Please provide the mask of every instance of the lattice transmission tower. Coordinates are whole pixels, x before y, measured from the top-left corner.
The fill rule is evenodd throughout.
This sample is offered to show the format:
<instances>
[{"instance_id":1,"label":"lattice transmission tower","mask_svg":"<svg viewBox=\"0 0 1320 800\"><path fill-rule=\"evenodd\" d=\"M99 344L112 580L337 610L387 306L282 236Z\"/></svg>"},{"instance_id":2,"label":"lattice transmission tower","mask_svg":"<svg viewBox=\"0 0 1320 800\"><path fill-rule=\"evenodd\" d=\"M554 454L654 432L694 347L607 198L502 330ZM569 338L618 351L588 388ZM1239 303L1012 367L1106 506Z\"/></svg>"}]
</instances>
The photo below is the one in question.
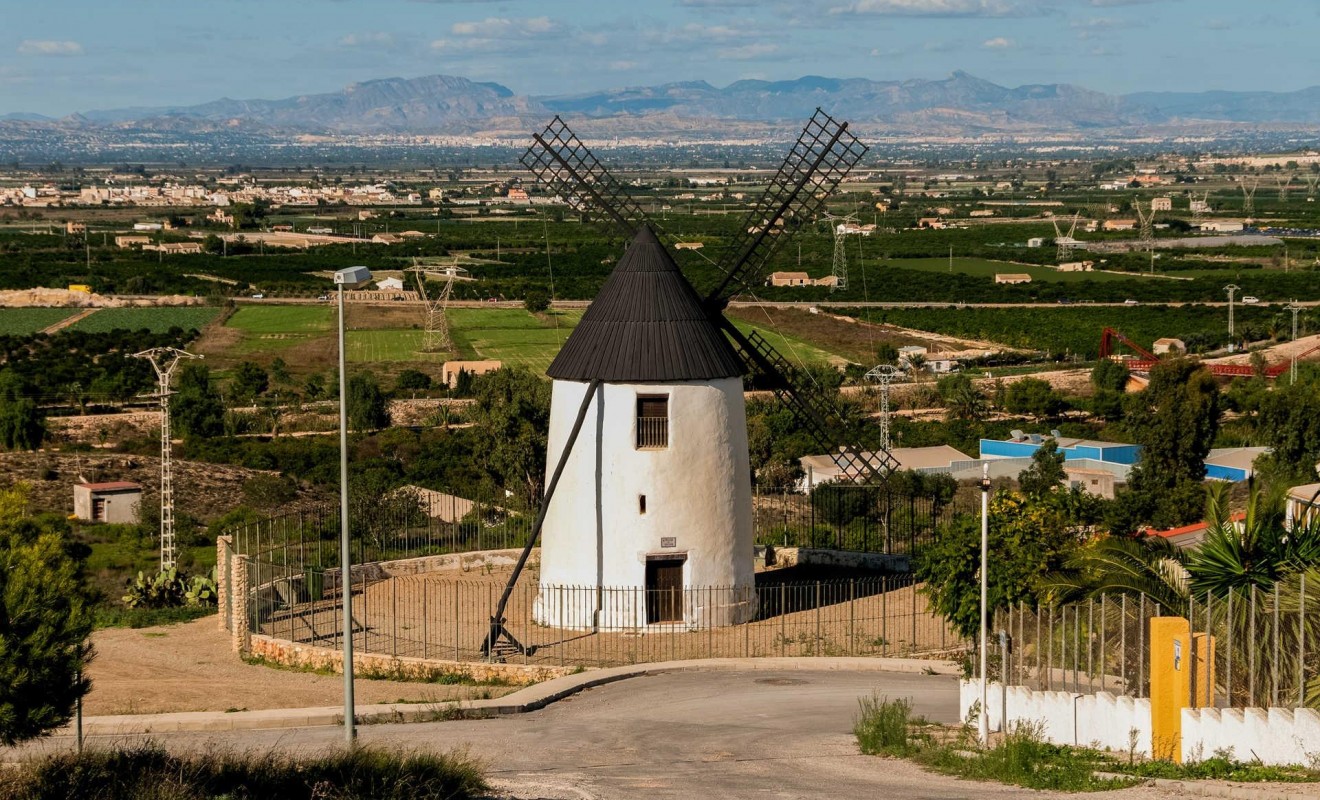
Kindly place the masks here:
<instances>
[{"instance_id":1,"label":"lattice transmission tower","mask_svg":"<svg viewBox=\"0 0 1320 800\"><path fill-rule=\"evenodd\" d=\"M1061 264L1066 262L1072 257L1074 250L1078 243L1074 236L1080 214L1075 213L1071 220L1067 234L1063 233L1057 218L1052 219L1056 234L1055 241L1057 248L1057 261Z\"/></svg>"},{"instance_id":2,"label":"lattice transmission tower","mask_svg":"<svg viewBox=\"0 0 1320 800\"><path fill-rule=\"evenodd\" d=\"M1312 174L1305 177L1305 181L1307 186L1307 202L1315 202L1317 191L1317 186L1320 185L1320 175L1316 175Z\"/></svg>"},{"instance_id":3,"label":"lattice transmission tower","mask_svg":"<svg viewBox=\"0 0 1320 800\"><path fill-rule=\"evenodd\" d=\"M1259 185L1260 179L1256 176L1244 176L1242 179L1241 188L1244 194L1244 204L1243 209L1244 217L1251 219L1254 215L1255 211L1254 204L1254 197Z\"/></svg>"},{"instance_id":4,"label":"lattice transmission tower","mask_svg":"<svg viewBox=\"0 0 1320 800\"><path fill-rule=\"evenodd\" d=\"M879 365L867 372L865 378L879 384L881 392L880 434L883 449L887 452L892 450L891 429L890 392L891 383L896 379L905 378L907 374L903 369L890 365Z\"/></svg>"},{"instance_id":5,"label":"lattice transmission tower","mask_svg":"<svg viewBox=\"0 0 1320 800\"><path fill-rule=\"evenodd\" d=\"M1154 270L1154 213L1153 206L1148 206L1144 211L1140 200L1136 199L1133 204L1138 215L1140 227L1140 240L1142 248L1149 254L1152 273Z\"/></svg>"},{"instance_id":6,"label":"lattice transmission tower","mask_svg":"<svg viewBox=\"0 0 1320 800\"><path fill-rule=\"evenodd\" d=\"M451 342L446 311L452 292L455 276L454 272L445 272L446 280L439 294L434 299L427 296L425 274L431 271L421 267L411 267L407 271L414 273L419 296L424 306L424 321L423 352L438 352L451 350Z\"/></svg>"},{"instance_id":7,"label":"lattice transmission tower","mask_svg":"<svg viewBox=\"0 0 1320 800\"><path fill-rule=\"evenodd\" d=\"M187 359L199 359L204 357L171 347L159 347L133 354L133 357L149 360L158 376L161 413L161 431L160 528L160 567L162 571L172 568L177 564L177 551L174 528L174 496L172 482L172 442L169 398L171 393L170 387L172 376L180 361Z\"/></svg>"},{"instance_id":8,"label":"lattice transmission tower","mask_svg":"<svg viewBox=\"0 0 1320 800\"><path fill-rule=\"evenodd\" d=\"M822 216L830 223L834 244L832 267L832 274L834 278L834 282L829 291L847 288L848 281L846 247L846 238L849 233L848 226L857 222L858 218L855 214L839 216L827 212Z\"/></svg>"},{"instance_id":9,"label":"lattice transmission tower","mask_svg":"<svg viewBox=\"0 0 1320 800\"><path fill-rule=\"evenodd\" d=\"M1288 197L1288 189L1294 178L1293 174L1281 174L1276 177L1276 182L1279 188L1279 201L1287 201Z\"/></svg>"}]
</instances>

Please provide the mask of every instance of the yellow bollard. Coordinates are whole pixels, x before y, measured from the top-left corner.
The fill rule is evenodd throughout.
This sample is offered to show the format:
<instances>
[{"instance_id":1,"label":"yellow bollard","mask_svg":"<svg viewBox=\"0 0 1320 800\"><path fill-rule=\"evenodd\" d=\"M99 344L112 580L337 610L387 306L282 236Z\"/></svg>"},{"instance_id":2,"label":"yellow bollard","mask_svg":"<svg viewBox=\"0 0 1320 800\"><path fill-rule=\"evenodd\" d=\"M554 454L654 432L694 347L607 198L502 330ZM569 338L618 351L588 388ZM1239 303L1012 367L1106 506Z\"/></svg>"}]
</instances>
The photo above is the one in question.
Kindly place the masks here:
<instances>
[{"instance_id":1,"label":"yellow bollard","mask_svg":"<svg viewBox=\"0 0 1320 800\"><path fill-rule=\"evenodd\" d=\"M1156 617L1149 620L1149 659L1152 757L1158 759L1181 763L1181 710L1189 705L1190 698L1193 650L1190 623L1182 617Z\"/></svg>"}]
</instances>

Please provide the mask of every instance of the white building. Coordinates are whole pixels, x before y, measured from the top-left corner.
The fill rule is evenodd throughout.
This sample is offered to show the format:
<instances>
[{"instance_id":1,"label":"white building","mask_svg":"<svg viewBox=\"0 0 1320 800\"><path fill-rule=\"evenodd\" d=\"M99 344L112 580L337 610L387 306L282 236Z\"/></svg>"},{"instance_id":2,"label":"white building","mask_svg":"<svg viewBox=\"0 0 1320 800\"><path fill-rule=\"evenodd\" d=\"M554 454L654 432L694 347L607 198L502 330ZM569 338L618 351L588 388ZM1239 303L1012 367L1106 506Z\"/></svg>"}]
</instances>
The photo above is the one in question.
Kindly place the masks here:
<instances>
[{"instance_id":1,"label":"white building","mask_svg":"<svg viewBox=\"0 0 1320 800\"><path fill-rule=\"evenodd\" d=\"M702 307L699 296L649 229L640 231L546 373L554 380L546 471L551 474L567 446L584 401L587 405L584 420L547 511L542 534L540 590L533 615L543 625L578 629L645 629L648 625L717 626L749 621L756 613L750 476L742 377L744 365Z\"/></svg>"},{"instance_id":2,"label":"white building","mask_svg":"<svg viewBox=\"0 0 1320 800\"><path fill-rule=\"evenodd\" d=\"M381 291L402 291L404 287L404 283L401 278L393 277L386 277L376 281L377 289Z\"/></svg>"}]
</instances>

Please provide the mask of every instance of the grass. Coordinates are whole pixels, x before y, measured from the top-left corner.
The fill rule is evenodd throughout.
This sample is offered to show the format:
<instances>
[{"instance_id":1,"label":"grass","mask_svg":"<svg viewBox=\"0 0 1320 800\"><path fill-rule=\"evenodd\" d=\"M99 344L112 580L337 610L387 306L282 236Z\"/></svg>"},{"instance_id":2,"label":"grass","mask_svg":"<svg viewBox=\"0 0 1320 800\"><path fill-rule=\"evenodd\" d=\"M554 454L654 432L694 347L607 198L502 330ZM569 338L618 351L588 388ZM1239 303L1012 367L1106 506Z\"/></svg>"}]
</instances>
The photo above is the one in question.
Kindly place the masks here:
<instances>
[{"instance_id":1,"label":"grass","mask_svg":"<svg viewBox=\"0 0 1320 800\"><path fill-rule=\"evenodd\" d=\"M1124 281L1144 278L1138 274L1116 274L1105 272L1062 272L1046 267L978 258L964 258L954 257L953 262L953 272L979 277L993 278L997 273L1026 273L1032 276L1033 281L1058 282L1065 283L1087 281ZM949 258L914 258L910 259L891 259L884 264L896 268L949 274ZM1075 260L1089 260L1082 253Z\"/></svg>"},{"instance_id":2,"label":"grass","mask_svg":"<svg viewBox=\"0 0 1320 800\"><path fill-rule=\"evenodd\" d=\"M334 327L334 310L328 306L294 305L245 306L239 308L226 322L226 326L254 335L290 333L312 334L332 331Z\"/></svg>"},{"instance_id":3,"label":"grass","mask_svg":"<svg viewBox=\"0 0 1320 800\"><path fill-rule=\"evenodd\" d=\"M174 326L185 330L200 329L215 319L219 312L219 308L207 307L149 307L145 308L110 308L102 309L71 325L69 329L90 333L102 333L117 329L134 330L146 329L155 332L165 332Z\"/></svg>"},{"instance_id":4,"label":"grass","mask_svg":"<svg viewBox=\"0 0 1320 800\"><path fill-rule=\"evenodd\" d=\"M487 788L480 764L464 754L438 754L360 747L301 757L267 753L204 752L182 755L171 754L158 745L149 744L122 749L90 749L82 753L63 753L37 758L0 773L0 800L62 800L67 797L91 800L363 800L459 800L481 796Z\"/></svg>"},{"instance_id":5,"label":"grass","mask_svg":"<svg viewBox=\"0 0 1320 800\"><path fill-rule=\"evenodd\" d=\"M537 316L523 309L463 309L448 310L451 334L460 357L466 359L495 359L511 366L523 366L543 374L582 315L577 311L557 311Z\"/></svg>"},{"instance_id":6,"label":"grass","mask_svg":"<svg viewBox=\"0 0 1320 800\"><path fill-rule=\"evenodd\" d=\"M0 312L0 335L22 336L37 333L50 326L77 313L79 309L53 308L2 308Z\"/></svg>"},{"instance_id":7,"label":"grass","mask_svg":"<svg viewBox=\"0 0 1320 800\"><path fill-rule=\"evenodd\" d=\"M217 610L213 607L186 607L159 609L131 609L118 605L117 598L113 604L100 606L95 609L95 625L97 629L112 628L140 629L188 622L215 614Z\"/></svg>"},{"instance_id":8,"label":"grass","mask_svg":"<svg viewBox=\"0 0 1320 800\"><path fill-rule=\"evenodd\" d=\"M781 328L750 323L740 319L733 319L735 326L746 335L754 330L760 333L775 349L780 351L792 364L799 366L819 366L836 364L849 360L825 350Z\"/></svg>"},{"instance_id":9,"label":"grass","mask_svg":"<svg viewBox=\"0 0 1320 800\"><path fill-rule=\"evenodd\" d=\"M953 729L933 725L921 718L912 716L910 703L905 699L892 700L876 695L860 699L858 714L854 721L854 735L863 754L909 758L928 769L966 779L999 782L1040 790L1067 791L1101 791L1133 785L1141 778L1208 779L1254 782L1270 781L1303 782L1320 780L1320 772L1300 767L1271 767L1239 763L1220 756L1184 765L1160 761L1134 762L1094 750L1047 743L1039 723L1018 723L1002 736L992 749L980 749L969 726Z\"/></svg>"},{"instance_id":10,"label":"grass","mask_svg":"<svg viewBox=\"0 0 1320 800\"><path fill-rule=\"evenodd\" d=\"M424 334L421 330L397 330L350 330L347 334L347 359L351 362L373 363L378 362L427 362L442 363L452 356L447 352L421 352Z\"/></svg>"}]
</instances>

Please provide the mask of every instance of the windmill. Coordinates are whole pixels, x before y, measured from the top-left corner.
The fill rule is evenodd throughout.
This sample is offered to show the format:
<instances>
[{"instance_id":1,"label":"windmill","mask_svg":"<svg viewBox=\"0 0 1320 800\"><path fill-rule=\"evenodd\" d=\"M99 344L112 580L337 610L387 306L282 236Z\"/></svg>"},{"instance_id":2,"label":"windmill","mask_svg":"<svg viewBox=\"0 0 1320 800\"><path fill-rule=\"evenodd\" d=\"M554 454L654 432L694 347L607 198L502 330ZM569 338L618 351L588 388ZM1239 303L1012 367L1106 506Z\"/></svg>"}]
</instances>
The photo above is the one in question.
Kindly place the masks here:
<instances>
[{"instance_id":1,"label":"windmill","mask_svg":"<svg viewBox=\"0 0 1320 800\"><path fill-rule=\"evenodd\" d=\"M451 296L456 273L455 269L446 270L446 280L439 294L433 299L428 296L426 288L426 274L432 271L422 267L415 266L405 271L414 273L419 295L424 305L425 322L422 352L448 351L451 347L451 343L446 313L447 305Z\"/></svg>"},{"instance_id":2,"label":"windmill","mask_svg":"<svg viewBox=\"0 0 1320 800\"><path fill-rule=\"evenodd\" d=\"M834 215L827 212L822 217L830 224L834 242L832 275L834 280L830 290L847 289L846 237L850 231L850 223L856 223L858 219L856 213L843 216Z\"/></svg>"},{"instance_id":3,"label":"windmill","mask_svg":"<svg viewBox=\"0 0 1320 800\"><path fill-rule=\"evenodd\" d=\"M1074 236L1079 217L1079 213L1074 213L1067 234L1063 234L1057 218L1052 219L1056 234L1055 241L1057 248L1057 261L1061 264L1067 262L1072 256L1074 249L1078 243Z\"/></svg>"},{"instance_id":4,"label":"windmill","mask_svg":"<svg viewBox=\"0 0 1320 800\"><path fill-rule=\"evenodd\" d=\"M482 652L490 658L530 651L505 628L505 609L521 572L544 529L536 620L558 628L641 627L656 622L709 627L751 620L756 611L752 551L751 502L742 376L749 371L789 409L800 428L833 458L845 477L858 481L884 479L896 464L888 452L863 453L840 422L832 402L815 389L810 378L757 333L743 334L723 313L730 297L744 286L757 284L772 255L802 222L822 213L825 199L867 151L846 126L818 109L742 225L720 265L723 277L703 296L688 281L638 204L558 116L536 135L522 162L546 188L582 215L605 221L632 240L629 247L547 372L553 380L546 488L532 532L492 616ZM688 598L685 586L727 586L730 594L716 607ZM638 587L634 601L601 606L604 586ZM565 597L548 587L577 584L595 589ZM555 502L561 482L569 498Z\"/></svg>"}]
</instances>

